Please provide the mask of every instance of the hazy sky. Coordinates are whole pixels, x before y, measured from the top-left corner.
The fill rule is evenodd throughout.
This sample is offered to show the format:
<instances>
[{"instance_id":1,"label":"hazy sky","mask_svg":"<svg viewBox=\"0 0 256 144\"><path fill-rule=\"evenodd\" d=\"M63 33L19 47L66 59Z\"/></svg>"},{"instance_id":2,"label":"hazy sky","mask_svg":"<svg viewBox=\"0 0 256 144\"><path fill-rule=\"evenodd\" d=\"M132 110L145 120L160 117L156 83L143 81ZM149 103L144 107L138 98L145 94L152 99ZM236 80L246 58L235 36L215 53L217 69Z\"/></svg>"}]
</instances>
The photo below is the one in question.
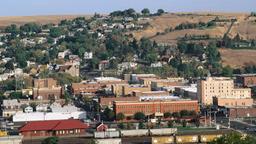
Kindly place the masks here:
<instances>
[{"instance_id":1,"label":"hazy sky","mask_svg":"<svg viewBox=\"0 0 256 144\"><path fill-rule=\"evenodd\" d=\"M133 8L137 10L140 10L145 7L150 8L152 11L161 8L167 11L174 12L183 12L206 11L231 12L247 12L256 11L256 0L0 0L0 16L30 15L44 15L67 14L91 14L95 12L100 13L107 13L116 10L121 10L129 8Z\"/></svg>"}]
</instances>

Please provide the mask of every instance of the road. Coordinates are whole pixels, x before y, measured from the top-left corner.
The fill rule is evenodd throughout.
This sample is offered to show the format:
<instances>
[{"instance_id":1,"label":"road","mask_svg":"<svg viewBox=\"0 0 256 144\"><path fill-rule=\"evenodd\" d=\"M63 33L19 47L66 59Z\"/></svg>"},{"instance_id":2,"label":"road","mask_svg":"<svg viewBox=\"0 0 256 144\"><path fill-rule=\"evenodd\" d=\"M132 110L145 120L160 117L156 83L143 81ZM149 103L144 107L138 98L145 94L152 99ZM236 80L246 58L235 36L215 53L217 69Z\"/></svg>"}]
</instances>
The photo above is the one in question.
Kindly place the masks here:
<instances>
[{"instance_id":1,"label":"road","mask_svg":"<svg viewBox=\"0 0 256 144\"><path fill-rule=\"evenodd\" d=\"M241 133L248 134L256 135L256 131L252 131L256 128L256 125L246 123L239 120L230 120L230 127L231 129ZM219 117L215 118L217 119L217 124L222 125L220 126L227 127L228 129L229 125L229 119L225 117Z\"/></svg>"}]
</instances>

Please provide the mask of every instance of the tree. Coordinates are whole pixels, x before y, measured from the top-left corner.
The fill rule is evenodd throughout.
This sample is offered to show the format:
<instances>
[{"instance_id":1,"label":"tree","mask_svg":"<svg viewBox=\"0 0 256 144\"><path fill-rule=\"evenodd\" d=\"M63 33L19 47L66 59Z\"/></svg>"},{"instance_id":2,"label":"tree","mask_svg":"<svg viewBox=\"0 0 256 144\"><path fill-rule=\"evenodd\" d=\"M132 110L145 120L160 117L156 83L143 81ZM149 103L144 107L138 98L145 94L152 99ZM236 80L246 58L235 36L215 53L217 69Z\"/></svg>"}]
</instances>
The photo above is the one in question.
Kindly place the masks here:
<instances>
[{"instance_id":1,"label":"tree","mask_svg":"<svg viewBox=\"0 0 256 144\"><path fill-rule=\"evenodd\" d=\"M174 122L175 121L171 120L170 121L169 120L167 124L169 128L172 128L174 126Z\"/></svg>"},{"instance_id":2,"label":"tree","mask_svg":"<svg viewBox=\"0 0 256 144\"><path fill-rule=\"evenodd\" d=\"M166 12L162 9L158 9L157 11L157 15L159 15L159 16L163 14L164 13Z\"/></svg>"},{"instance_id":3,"label":"tree","mask_svg":"<svg viewBox=\"0 0 256 144\"><path fill-rule=\"evenodd\" d=\"M145 124L143 122L139 122L139 129L144 129L145 128Z\"/></svg>"},{"instance_id":4,"label":"tree","mask_svg":"<svg viewBox=\"0 0 256 144\"><path fill-rule=\"evenodd\" d=\"M118 113L116 116L116 120L120 121L118 120L124 120L125 119L125 115L122 113Z\"/></svg>"},{"instance_id":5,"label":"tree","mask_svg":"<svg viewBox=\"0 0 256 144\"><path fill-rule=\"evenodd\" d=\"M233 73L233 69L229 66L225 66L222 70L222 76L227 77L232 77Z\"/></svg>"},{"instance_id":6,"label":"tree","mask_svg":"<svg viewBox=\"0 0 256 144\"><path fill-rule=\"evenodd\" d=\"M11 60L9 61L5 64L5 68L9 70L14 70L14 68L13 61Z\"/></svg>"},{"instance_id":7,"label":"tree","mask_svg":"<svg viewBox=\"0 0 256 144\"><path fill-rule=\"evenodd\" d=\"M118 126L118 128L123 129L125 128L124 123L119 123Z\"/></svg>"},{"instance_id":8,"label":"tree","mask_svg":"<svg viewBox=\"0 0 256 144\"><path fill-rule=\"evenodd\" d=\"M145 115L145 114L141 112L138 112L134 114L134 119L139 120L144 120L146 116Z\"/></svg>"},{"instance_id":9,"label":"tree","mask_svg":"<svg viewBox=\"0 0 256 144\"><path fill-rule=\"evenodd\" d=\"M113 111L114 110L109 109L111 108L107 108L103 111L102 116L102 118L106 121L113 121L115 117L115 115Z\"/></svg>"},{"instance_id":10,"label":"tree","mask_svg":"<svg viewBox=\"0 0 256 144\"><path fill-rule=\"evenodd\" d=\"M62 35L63 33L64 35L64 30L63 32L62 28L58 27L54 27L50 29L50 36L54 38L56 38Z\"/></svg>"},{"instance_id":11,"label":"tree","mask_svg":"<svg viewBox=\"0 0 256 144\"><path fill-rule=\"evenodd\" d=\"M175 112L171 114L173 115L172 116L176 118L179 118L181 116L179 112Z\"/></svg>"},{"instance_id":12,"label":"tree","mask_svg":"<svg viewBox=\"0 0 256 144\"><path fill-rule=\"evenodd\" d=\"M59 138L57 137L49 137L45 139L42 141L42 144L58 144Z\"/></svg>"},{"instance_id":13,"label":"tree","mask_svg":"<svg viewBox=\"0 0 256 144\"><path fill-rule=\"evenodd\" d=\"M148 8L144 8L141 12L144 16L148 16L150 14L150 10Z\"/></svg>"},{"instance_id":14,"label":"tree","mask_svg":"<svg viewBox=\"0 0 256 144\"><path fill-rule=\"evenodd\" d=\"M185 127L187 126L187 121L185 120L182 121L182 126Z\"/></svg>"},{"instance_id":15,"label":"tree","mask_svg":"<svg viewBox=\"0 0 256 144\"><path fill-rule=\"evenodd\" d=\"M189 116L189 111L187 110L181 110L180 113L181 117L188 116Z\"/></svg>"},{"instance_id":16,"label":"tree","mask_svg":"<svg viewBox=\"0 0 256 144\"><path fill-rule=\"evenodd\" d=\"M255 144L256 139L253 137L249 136L243 137L241 134L237 133L233 132L235 133L226 134L228 135L223 135L222 137L218 138L208 144Z\"/></svg>"},{"instance_id":17,"label":"tree","mask_svg":"<svg viewBox=\"0 0 256 144\"><path fill-rule=\"evenodd\" d=\"M169 112L165 112L164 114L164 118L168 118L172 116L173 115Z\"/></svg>"}]
</instances>

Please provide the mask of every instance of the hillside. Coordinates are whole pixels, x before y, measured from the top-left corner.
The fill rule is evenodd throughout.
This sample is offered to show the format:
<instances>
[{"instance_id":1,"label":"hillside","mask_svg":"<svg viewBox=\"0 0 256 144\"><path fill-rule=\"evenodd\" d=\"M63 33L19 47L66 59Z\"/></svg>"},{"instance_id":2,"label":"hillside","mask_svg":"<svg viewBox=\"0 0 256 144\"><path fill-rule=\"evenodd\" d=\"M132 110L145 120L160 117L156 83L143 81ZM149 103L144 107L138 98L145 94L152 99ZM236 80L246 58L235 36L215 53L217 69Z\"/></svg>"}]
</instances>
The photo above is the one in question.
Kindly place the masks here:
<instances>
[{"instance_id":1,"label":"hillside","mask_svg":"<svg viewBox=\"0 0 256 144\"><path fill-rule=\"evenodd\" d=\"M166 29L170 28L170 27L174 29L177 26L183 23L197 23L202 22L206 23L213 20L217 17L221 19L231 19L236 18L237 20L232 27L228 35L232 38L239 34L241 38L245 40L249 40L256 39L256 17L249 17L249 14L237 13L210 13L212 14L204 13L182 14L176 13L178 14L169 14L171 13L163 15L152 18L149 22L150 26L143 30L139 31L133 33L136 38L139 39L142 37L149 37L157 42L167 44L172 44L170 45L176 44L177 40L185 36L186 35L190 36L199 35L208 35L212 38L222 38L227 31L231 24L231 22L225 22L210 28L196 29L191 29L175 30L170 32L166 32ZM220 50L224 65L229 65L233 67L244 66L248 63L252 63L256 64L256 61L252 60L256 55L256 51L252 50L231 50ZM240 58L239 60L232 57L239 56ZM248 52L250 54L248 58L247 56Z\"/></svg>"},{"instance_id":2,"label":"hillside","mask_svg":"<svg viewBox=\"0 0 256 144\"><path fill-rule=\"evenodd\" d=\"M27 23L34 22L40 24L54 23L55 24L59 23L61 20L68 19L73 19L80 16L89 17L89 15L51 15L49 16L14 16L4 17L0 17L0 27L4 27L9 25L12 24L21 25Z\"/></svg>"}]
</instances>

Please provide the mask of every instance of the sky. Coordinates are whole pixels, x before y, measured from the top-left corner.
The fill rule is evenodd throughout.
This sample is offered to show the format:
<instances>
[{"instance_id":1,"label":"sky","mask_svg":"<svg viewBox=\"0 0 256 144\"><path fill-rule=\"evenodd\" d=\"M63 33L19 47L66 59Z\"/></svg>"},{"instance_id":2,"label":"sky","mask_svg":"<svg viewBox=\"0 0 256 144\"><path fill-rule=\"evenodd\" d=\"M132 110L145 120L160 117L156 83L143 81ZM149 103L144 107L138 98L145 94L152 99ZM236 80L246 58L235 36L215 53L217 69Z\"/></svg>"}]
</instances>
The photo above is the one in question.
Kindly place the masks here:
<instances>
[{"instance_id":1,"label":"sky","mask_svg":"<svg viewBox=\"0 0 256 144\"><path fill-rule=\"evenodd\" d=\"M144 8L149 8L153 12L160 8L164 9L165 11L172 12L196 12L201 11L214 12L247 12L256 11L256 0L0 0L0 16L22 16L45 15L58 15L67 14L71 15L76 14L92 14L96 12L105 14L111 12L115 10L123 10L129 8L133 8L138 11Z\"/></svg>"}]
</instances>

